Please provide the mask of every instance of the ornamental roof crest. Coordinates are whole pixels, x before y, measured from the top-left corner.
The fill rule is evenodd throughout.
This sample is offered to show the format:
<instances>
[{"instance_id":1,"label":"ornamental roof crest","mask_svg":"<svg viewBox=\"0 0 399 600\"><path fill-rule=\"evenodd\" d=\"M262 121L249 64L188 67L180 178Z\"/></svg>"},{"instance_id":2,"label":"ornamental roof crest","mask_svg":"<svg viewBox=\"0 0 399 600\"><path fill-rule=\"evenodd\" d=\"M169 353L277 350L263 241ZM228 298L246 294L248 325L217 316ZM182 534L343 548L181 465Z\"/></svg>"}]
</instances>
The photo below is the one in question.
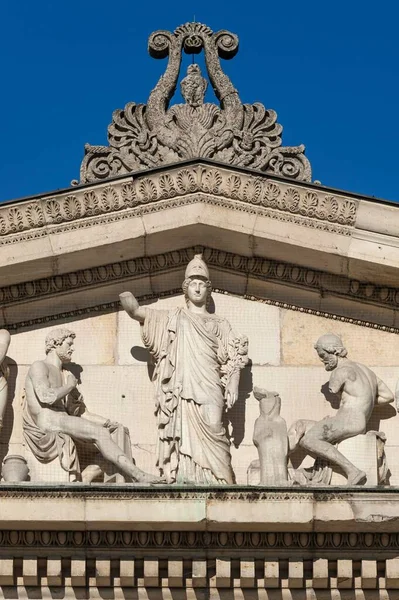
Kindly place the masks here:
<instances>
[{"instance_id":1,"label":"ornamental roof crest","mask_svg":"<svg viewBox=\"0 0 399 600\"><path fill-rule=\"evenodd\" d=\"M178 27L173 33L165 30L159 30L151 34L148 45L150 55L155 58L168 58L167 68L150 94L147 104L128 103L124 109L115 111L108 129L108 146L94 146L86 144L80 173L81 183L100 181L109 177L195 158L207 158L227 164L249 168L302 181L311 181L311 166L304 154L305 146L286 147L282 145L282 126L276 122L277 116L275 111L264 107L261 103L243 104L229 77L222 70L219 58L232 59L238 51L238 36L226 30L215 32L205 25L193 22ZM185 103L169 106L178 82L183 50L189 54L197 54L204 51L207 74L220 105L204 102L205 95L208 83L197 64L190 65L180 85Z\"/></svg>"}]
</instances>

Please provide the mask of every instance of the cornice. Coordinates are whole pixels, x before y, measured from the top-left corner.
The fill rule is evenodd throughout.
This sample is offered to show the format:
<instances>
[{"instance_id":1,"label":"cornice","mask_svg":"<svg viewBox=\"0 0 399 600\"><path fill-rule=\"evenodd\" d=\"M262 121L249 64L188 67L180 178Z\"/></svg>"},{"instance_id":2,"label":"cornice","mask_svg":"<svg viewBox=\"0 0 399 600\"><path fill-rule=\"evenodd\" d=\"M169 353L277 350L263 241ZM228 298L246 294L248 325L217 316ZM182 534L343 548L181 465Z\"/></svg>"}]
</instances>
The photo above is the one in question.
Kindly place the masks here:
<instances>
[{"instance_id":1,"label":"cornice","mask_svg":"<svg viewBox=\"0 0 399 600\"><path fill-rule=\"evenodd\" d=\"M128 484L124 486L85 485L37 486L29 484L0 486L0 498L4 511L0 518L0 586L75 588L236 588L337 589L341 588L388 589L397 587L399 536L397 528L397 494L392 488L384 490L325 489L315 490L237 488L190 488L186 490L178 487L143 488ZM69 507L64 513L60 506Z\"/></svg>"},{"instance_id":2,"label":"cornice","mask_svg":"<svg viewBox=\"0 0 399 600\"><path fill-rule=\"evenodd\" d=\"M195 253L201 251L210 267L264 281L272 281L311 292L318 292L321 296L329 294L367 304L397 310L399 306L399 289L365 283L342 276L338 276L289 263L257 257L247 257L215 249L196 246L153 256L127 260L73 272L25 282L0 288L0 304L5 307L21 303L32 302L65 294L74 293L91 288L177 270L182 270ZM393 333L399 333L397 328L333 313L244 293L237 295L253 301L266 303L285 309L292 310ZM98 312L107 312L120 309L119 302L100 303L96 305L19 322L5 323L11 330L67 318ZM181 289L171 289L155 294L139 296L141 301L149 300L181 293ZM228 293L225 289L215 288L216 292Z\"/></svg>"},{"instance_id":3,"label":"cornice","mask_svg":"<svg viewBox=\"0 0 399 600\"><path fill-rule=\"evenodd\" d=\"M144 173L136 177L131 176L86 188L76 188L70 191L21 203L9 204L0 207L0 245L18 243L42 237L49 233L58 233L136 217L151 212L197 202L204 202L262 215L266 217L347 236L354 225L359 201L343 195L327 193L323 191L284 180L278 181L263 175L257 175L199 163L179 168L165 168L160 172Z\"/></svg>"}]
</instances>

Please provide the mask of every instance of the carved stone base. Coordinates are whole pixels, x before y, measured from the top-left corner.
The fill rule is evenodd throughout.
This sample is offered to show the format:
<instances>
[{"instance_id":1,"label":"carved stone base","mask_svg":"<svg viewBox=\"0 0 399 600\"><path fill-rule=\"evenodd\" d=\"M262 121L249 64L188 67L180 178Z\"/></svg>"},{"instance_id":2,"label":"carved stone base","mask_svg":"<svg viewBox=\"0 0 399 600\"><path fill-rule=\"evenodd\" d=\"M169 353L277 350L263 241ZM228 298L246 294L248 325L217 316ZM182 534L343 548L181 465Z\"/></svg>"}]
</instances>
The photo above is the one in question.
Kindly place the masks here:
<instances>
[{"instance_id":1,"label":"carved stone base","mask_svg":"<svg viewBox=\"0 0 399 600\"><path fill-rule=\"evenodd\" d=\"M71 483L76 481L76 476L72 475L61 467L58 457L49 463L43 463L37 460L33 454L29 450L26 454L27 461L30 471L30 481L35 482L48 482Z\"/></svg>"}]
</instances>

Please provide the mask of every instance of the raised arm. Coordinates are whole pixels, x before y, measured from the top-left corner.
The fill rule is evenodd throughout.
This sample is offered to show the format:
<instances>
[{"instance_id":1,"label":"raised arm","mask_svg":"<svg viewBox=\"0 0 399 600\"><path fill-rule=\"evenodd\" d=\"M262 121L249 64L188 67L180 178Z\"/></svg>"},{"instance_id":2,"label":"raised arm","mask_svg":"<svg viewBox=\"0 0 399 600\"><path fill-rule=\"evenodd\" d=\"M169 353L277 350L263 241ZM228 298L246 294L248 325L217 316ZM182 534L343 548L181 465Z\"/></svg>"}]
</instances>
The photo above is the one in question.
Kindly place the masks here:
<instances>
[{"instance_id":1,"label":"raised arm","mask_svg":"<svg viewBox=\"0 0 399 600\"><path fill-rule=\"evenodd\" d=\"M2 363L7 354L10 343L11 338L10 333L6 330L1 328L0 333L0 364Z\"/></svg>"},{"instance_id":2,"label":"raised arm","mask_svg":"<svg viewBox=\"0 0 399 600\"><path fill-rule=\"evenodd\" d=\"M32 382L34 390L39 400L42 404L51 405L64 398L76 387L77 381L73 374L69 372L66 384L57 388L51 388L48 376L48 370L46 364L42 361L36 361L31 367L29 371L29 376Z\"/></svg>"},{"instance_id":3,"label":"raised arm","mask_svg":"<svg viewBox=\"0 0 399 600\"><path fill-rule=\"evenodd\" d=\"M146 313L146 309L140 306L138 302L131 292L124 292L119 295L119 297L123 308L131 318L143 323L145 319Z\"/></svg>"}]
</instances>

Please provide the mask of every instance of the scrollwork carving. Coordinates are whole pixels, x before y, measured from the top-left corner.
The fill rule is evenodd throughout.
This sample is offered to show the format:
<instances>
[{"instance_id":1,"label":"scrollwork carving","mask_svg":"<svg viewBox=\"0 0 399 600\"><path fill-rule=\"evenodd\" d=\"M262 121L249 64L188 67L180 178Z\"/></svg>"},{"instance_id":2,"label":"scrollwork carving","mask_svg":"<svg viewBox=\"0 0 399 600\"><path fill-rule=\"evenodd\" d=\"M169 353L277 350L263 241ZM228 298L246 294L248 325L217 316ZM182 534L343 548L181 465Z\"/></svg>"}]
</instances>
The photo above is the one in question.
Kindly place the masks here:
<instances>
[{"instance_id":1,"label":"scrollwork carving","mask_svg":"<svg viewBox=\"0 0 399 600\"><path fill-rule=\"evenodd\" d=\"M158 59L168 58L167 68L151 93L146 105L129 102L123 110L115 110L108 132L109 146L85 146L85 156L81 166L81 182L99 181L117 175L196 157L205 157L229 164L244 166L298 180L311 181L310 162L304 157L304 146L283 147L281 138L282 128L276 121L276 113L260 104L242 104L237 91L221 67L220 58L230 59L238 52L238 37L225 29L214 33L208 26L198 23L187 23L176 28L174 32L159 30L150 35L148 47L151 56ZM197 54L204 50L207 74L220 105L203 102L207 84L197 64L189 65L186 77L181 81L181 90L185 103L168 106L175 92L180 72L182 50L189 54Z\"/></svg>"}]
</instances>

